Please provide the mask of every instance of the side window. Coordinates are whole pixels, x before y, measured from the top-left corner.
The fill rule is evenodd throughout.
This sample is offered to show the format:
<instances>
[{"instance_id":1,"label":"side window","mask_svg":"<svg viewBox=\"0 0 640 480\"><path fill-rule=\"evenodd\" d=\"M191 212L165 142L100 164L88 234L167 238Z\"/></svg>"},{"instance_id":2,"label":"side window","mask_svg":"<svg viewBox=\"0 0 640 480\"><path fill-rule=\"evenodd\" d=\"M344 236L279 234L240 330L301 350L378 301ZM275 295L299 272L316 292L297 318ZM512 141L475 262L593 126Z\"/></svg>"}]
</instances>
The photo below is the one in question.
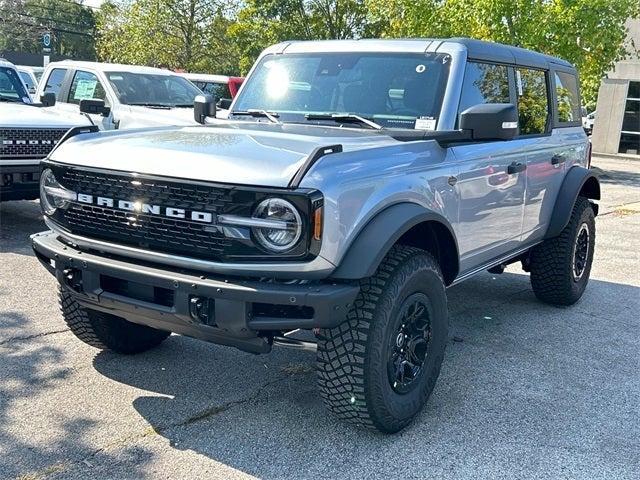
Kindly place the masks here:
<instances>
[{"instance_id":1,"label":"side window","mask_svg":"<svg viewBox=\"0 0 640 480\"><path fill-rule=\"evenodd\" d=\"M49 94L49 92L53 93L57 96L64 80L67 71L66 69L54 68L50 73L46 81L44 92Z\"/></svg>"},{"instance_id":2,"label":"side window","mask_svg":"<svg viewBox=\"0 0 640 480\"><path fill-rule=\"evenodd\" d=\"M458 112L461 112L470 107L478 104L491 103L510 103L510 98L509 89L508 70L507 66L472 62L468 62L466 66Z\"/></svg>"},{"instance_id":3,"label":"side window","mask_svg":"<svg viewBox=\"0 0 640 480\"><path fill-rule=\"evenodd\" d=\"M92 73L83 71L76 71L69 93L69 103L78 104L84 99L106 99L105 91L97 76Z\"/></svg>"},{"instance_id":4,"label":"side window","mask_svg":"<svg viewBox=\"0 0 640 480\"><path fill-rule=\"evenodd\" d=\"M564 72L555 72L556 103L559 123L575 122L580 121L581 117L580 103L577 80L576 76L572 74Z\"/></svg>"},{"instance_id":5,"label":"side window","mask_svg":"<svg viewBox=\"0 0 640 480\"><path fill-rule=\"evenodd\" d=\"M520 68L516 70L517 93L518 97L519 125L521 135L528 135L545 133L548 122L549 114L549 105L547 91L546 75L544 71Z\"/></svg>"},{"instance_id":6,"label":"side window","mask_svg":"<svg viewBox=\"0 0 640 480\"><path fill-rule=\"evenodd\" d=\"M33 82L31 81L31 77L25 72L19 72L19 74L22 80L28 89L30 89L34 88Z\"/></svg>"}]
</instances>

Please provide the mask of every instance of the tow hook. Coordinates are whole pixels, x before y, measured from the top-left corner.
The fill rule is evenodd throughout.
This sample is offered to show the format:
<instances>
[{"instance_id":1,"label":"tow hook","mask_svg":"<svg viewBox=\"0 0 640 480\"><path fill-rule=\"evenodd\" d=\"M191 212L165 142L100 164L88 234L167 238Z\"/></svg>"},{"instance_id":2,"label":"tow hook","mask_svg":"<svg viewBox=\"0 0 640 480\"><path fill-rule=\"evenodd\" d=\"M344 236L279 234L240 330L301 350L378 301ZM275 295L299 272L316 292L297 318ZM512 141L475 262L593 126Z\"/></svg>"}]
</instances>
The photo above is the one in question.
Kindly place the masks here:
<instances>
[{"instance_id":1,"label":"tow hook","mask_svg":"<svg viewBox=\"0 0 640 480\"><path fill-rule=\"evenodd\" d=\"M80 270L72 268L68 268L63 270L63 274L64 280L67 286L78 293L82 292L82 273Z\"/></svg>"},{"instance_id":2,"label":"tow hook","mask_svg":"<svg viewBox=\"0 0 640 480\"><path fill-rule=\"evenodd\" d=\"M206 297L192 296L189 301L189 313L191 318L206 325L215 325L215 321L213 313L213 307L214 301Z\"/></svg>"}]
</instances>

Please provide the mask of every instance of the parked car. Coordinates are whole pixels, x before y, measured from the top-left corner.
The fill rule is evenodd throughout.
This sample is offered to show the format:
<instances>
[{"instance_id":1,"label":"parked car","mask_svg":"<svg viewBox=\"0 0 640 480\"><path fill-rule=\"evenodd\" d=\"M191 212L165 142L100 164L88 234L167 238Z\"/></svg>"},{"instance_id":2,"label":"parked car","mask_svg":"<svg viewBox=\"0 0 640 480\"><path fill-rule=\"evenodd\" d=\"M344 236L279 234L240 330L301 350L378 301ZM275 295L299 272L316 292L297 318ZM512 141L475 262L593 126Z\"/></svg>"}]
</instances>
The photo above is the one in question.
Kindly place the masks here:
<instances>
[{"instance_id":1,"label":"parked car","mask_svg":"<svg viewBox=\"0 0 640 480\"><path fill-rule=\"evenodd\" d=\"M545 303L567 306L578 302L586 288L593 258L599 182L590 169L589 143L581 125L577 72L569 62L519 48L467 39L288 42L269 47L260 56L230 108L229 120L196 127L180 127L116 133L79 135L63 143L42 167L43 209L49 230L33 237L34 250L44 266L59 279L63 319L79 339L95 347L126 354L139 353L157 346L173 332L255 353L267 353L277 344L317 351L317 385L327 407L342 419L387 433L400 431L417 415L433 390L448 341L447 288L485 270L500 274L508 264L519 263L530 276L534 294ZM202 95L196 102L193 115L200 124L216 112L213 98ZM298 329L310 330L318 341L309 342L295 336Z\"/></svg>"},{"instance_id":2,"label":"parked car","mask_svg":"<svg viewBox=\"0 0 640 480\"><path fill-rule=\"evenodd\" d=\"M57 143L70 128L90 124L87 118L78 114L72 116L58 114L50 108L44 108L42 104L33 104L17 69L12 63L0 60L0 201L11 200L34 199L39 197L40 160L48 155Z\"/></svg>"},{"instance_id":3,"label":"parked car","mask_svg":"<svg viewBox=\"0 0 640 480\"><path fill-rule=\"evenodd\" d=\"M593 130L594 122L595 124L596 111L593 111L582 118L582 124L584 129L589 135L592 134Z\"/></svg>"},{"instance_id":4,"label":"parked car","mask_svg":"<svg viewBox=\"0 0 640 480\"><path fill-rule=\"evenodd\" d=\"M232 77L221 75L217 75L193 73L180 73L180 75L189 80L201 90L205 93L213 96L216 100L219 114L218 117L225 116L233 98L236 96L240 86L244 80L244 77Z\"/></svg>"},{"instance_id":5,"label":"parked car","mask_svg":"<svg viewBox=\"0 0 640 480\"><path fill-rule=\"evenodd\" d=\"M55 109L61 112L78 113L81 100L95 100L104 102L104 107L96 106L96 102L86 103L92 107L87 112L99 128L105 130L168 125L185 125L194 124L193 115L193 98L202 92L189 81L172 72L156 68L128 65L72 61L67 60L60 62L52 62L46 68L36 93L38 97L45 93L54 93L57 99Z\"/></svg>"},{"instance_id":6,"label":"parked car","mask_svg":"<svg viewBox=\"0 0 640 480\"><path fill-rule=\"evenodd\" d=\"M23 81L26 86L29 93L32 97L32 100L36 101L35 95L37 86L44 70L44 67L39 67L19 65L16 67Z\"/></svg>"}]
</instances>

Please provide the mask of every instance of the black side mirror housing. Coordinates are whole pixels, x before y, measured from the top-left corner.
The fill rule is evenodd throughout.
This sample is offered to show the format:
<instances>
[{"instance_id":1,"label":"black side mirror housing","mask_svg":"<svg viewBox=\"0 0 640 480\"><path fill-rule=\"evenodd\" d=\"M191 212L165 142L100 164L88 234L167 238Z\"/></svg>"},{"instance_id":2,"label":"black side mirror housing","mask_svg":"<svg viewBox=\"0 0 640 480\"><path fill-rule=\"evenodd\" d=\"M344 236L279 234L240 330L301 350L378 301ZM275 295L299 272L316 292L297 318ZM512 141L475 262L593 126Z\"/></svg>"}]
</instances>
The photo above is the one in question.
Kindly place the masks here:
<instances>
[{"instance_id":1,"label":"black side mirror housing","mask_svg":"<svg viewBox=\"0 0 640 480\"><path fill-rule=\"evenodd\" d=\"M216 104L215 99L212 95L206 94L202 95L197 95L194 100L194 118L197 123L204 124L207 117L216 117Z\"/></svg>"},{"instance_id":2,"label":"black side mirror housing","mask_svg":"<svg viewBox=\"0 0 640 480\"><path fill-rule=\"evenodd\" d=\"M472 140L510 140L517 136L518 132L518 114L516 106L512 104L496 104L479 104L471 107L460 113L459 120L459 128L462 130L467 130L471 132Z\"/></svg>"},{"instance_id":3,"label":"black side mirror housing","mask_svg":"<svg viewBox=\"0 0 640 480\"><path fill-rule=\"evenodd\" d=\"M52 92L47 92L43 94L42 94L40 98L40 103L45 107L50 107L55 105L56 101L56 95Z\"/></svg>"},{"instance_id":4,"label":"black side mirror housing","mask_svg":"<svg viewBox=\"0 0 640 480\"><path fill-rule=\"evenodd\" d=\"M100 99L82 99L79 104L80 112L88 114L96 114L101 115L105 117L109 115L110 111L110 107L105 106L104 100Z\"/></svg>"},{"instance_id":5,"label":"black side mirror housing","mask_svg":"<svg viewBox=\"0 0 640 480\"><path fill-rule=\"evenodd\" d=\"M232 100L233 99L223 98L218 101L217 106L218 108L227 110L230 108L232 101Z\"/></svg>"}]
</instances>

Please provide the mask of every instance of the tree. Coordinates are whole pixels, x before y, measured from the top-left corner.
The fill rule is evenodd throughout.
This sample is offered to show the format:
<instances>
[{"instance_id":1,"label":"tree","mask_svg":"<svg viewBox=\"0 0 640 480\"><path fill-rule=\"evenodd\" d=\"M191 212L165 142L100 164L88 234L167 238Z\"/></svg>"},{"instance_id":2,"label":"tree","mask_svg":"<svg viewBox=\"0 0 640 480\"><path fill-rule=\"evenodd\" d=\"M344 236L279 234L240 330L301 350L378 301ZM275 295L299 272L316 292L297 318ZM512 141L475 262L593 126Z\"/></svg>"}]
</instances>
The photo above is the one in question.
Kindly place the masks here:
<instances>
[{"instance_id":1,"label":"tree","mask_svg":"<svg viewBox=\"0 0 640 480\"><path fill-rule=\"evenodd\" d=\"M135 0L128 4L104 3L98 16L98 38L97 47L99 58L104 61L140 64L193 71L214 71L218 73L233 73L237 68L237 59L234 55L234 48L223 40L230 21L224 3L208 0Z\"/></svg>"},{"instance_id":2,"label":"tree","mask_svg":"<svg viewBox=\"0 0 640 480\"><path fill-rule=\"evenodd\" d=\"M247 0L237 16L237 20L229 29L229 36L237 45L241 53L240 70L246 73L262 50L272 44L287 40L344 39L379 35L381 22L371 22L367 7L366 0Z\"/></svg>"},{"instance_id":3,"label":"tree","mask_svg":"<svg viewBox=\"0 0 640 480\"><path fill-rule=\"evenodd\" d=\"M494 41L523 47L561 57L573 63L580 70L583 99L587 105L594 106L598 88L602 78L617 60L625 56L624 41L627 33L624 25L627 18L640 14L640 4L635 0L368 0L367 5L372 16L385 24L383 35L389 37L450 37L461 36Z\"/></svg>"},{"instance_id":4,"label":"tree","mask_svg":"<svg viewBox=\"0 0 640 480\"><path fill-rule=\"evenodd\" d=\"M74 58L91 60L95 58L95 43L94 39L95 19L93 10L78 3L61 0L0 0L0 50L8 50L38 53L42 51L41 37L46 31L53 34L53 53Z\"/></svg>"}]
</instances>

